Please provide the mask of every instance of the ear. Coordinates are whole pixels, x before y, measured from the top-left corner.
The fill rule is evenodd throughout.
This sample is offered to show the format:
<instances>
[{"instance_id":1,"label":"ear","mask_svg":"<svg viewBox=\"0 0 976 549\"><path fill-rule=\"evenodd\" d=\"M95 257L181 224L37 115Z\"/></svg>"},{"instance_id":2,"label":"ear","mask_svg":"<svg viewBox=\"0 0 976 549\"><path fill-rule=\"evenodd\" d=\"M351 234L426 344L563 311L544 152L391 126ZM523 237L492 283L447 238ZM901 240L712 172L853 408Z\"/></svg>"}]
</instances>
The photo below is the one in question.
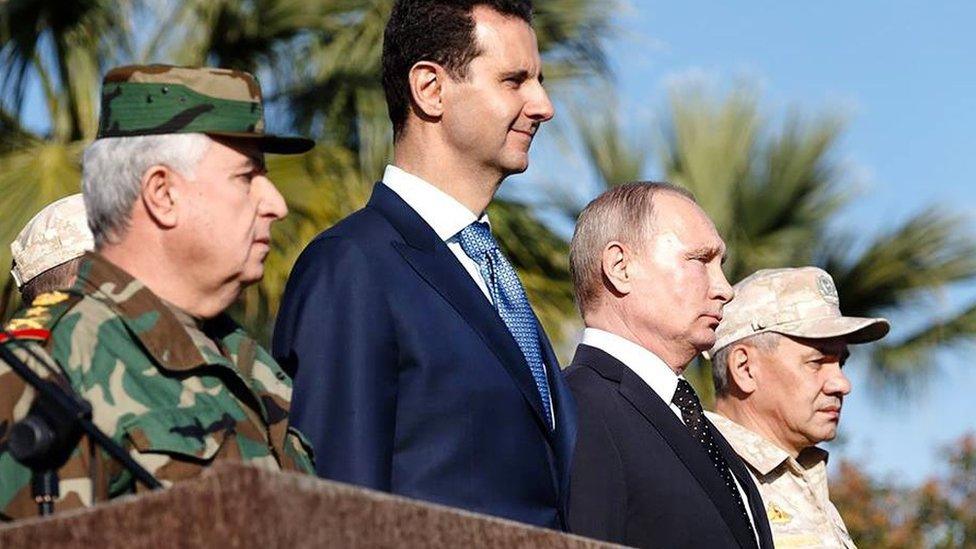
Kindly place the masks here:
<instances>
[{"instance_id":1,"label":"ear","mask_svg":"<svg viewBox=\"0 0 976 549\"><path fill-rule=\"evenodd\" d=\"M601 265L603 276L609 288L618 295L628 295L632 290L632 254L627 245L617 241L611 241L604 247L601 259Z\"/></svg>"},{"instance_id":2,"label":"ear","mask_svg":"<svg viewBox=\"0 0 976 549\"><path fill-rule=\"evenodd\" d=\"M441 118L443 112L443 85L447 77L446 71L438 64L427 61L420 61L413 65L408 74L410 89L415 108L419 115L433 119Z\"/></svg>"},{"instance_id":3,"label":"ear","mask_svg":"<svg viewBox=\"0 0 976 549\"><path fill-rule=\"evenodd\" d=\"M743 394L749 395L756 391L758 387L756 376L759 366L757 356L758 351L745 345L735 345L728 355L728 367L727 373L730 383L735 385Z\"/></svg>"},{"instance_id":4,"label":"ear","mask_svg":"<svg viewBox=\"0 0 976 549\"><path fill-rule=\"evenodd\" d=\"M148 215L152 219L160 226L167 229L175 227L178 219L177 210L177 204L180 194L179 183L184 182L181 176L166 166L160 165L153 165L144 172L141 184L141 199Z\"/></svg>"}]
</instances>

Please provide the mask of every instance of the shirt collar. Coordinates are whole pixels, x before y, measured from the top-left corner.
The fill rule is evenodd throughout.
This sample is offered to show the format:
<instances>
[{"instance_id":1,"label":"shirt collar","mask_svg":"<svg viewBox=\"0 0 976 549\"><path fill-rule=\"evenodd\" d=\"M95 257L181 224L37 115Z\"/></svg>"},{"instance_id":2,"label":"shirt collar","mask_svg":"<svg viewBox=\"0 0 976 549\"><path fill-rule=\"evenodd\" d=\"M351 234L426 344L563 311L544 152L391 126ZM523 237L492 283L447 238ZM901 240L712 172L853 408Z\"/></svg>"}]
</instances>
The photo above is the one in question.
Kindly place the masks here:
<instances>
[{"instance_id":1,"label":"shirt collar","mask_svg":"<svg viewBox=\"0 0 976 549\"><path fill-rule=\"evenodd\" d=\"M809 469L827 460L828 454L825 450L817 447L810 447L803 450L797 460L793 460L790 454L772 442L760 435L718 413L705 412L707 417L717 427L739 456L761 475L767 475L783 463L788 462L799 469Z\"/></svg>"},{"instance_id":2,"label":"shirt collar","mask_svg":"<svg viewBox=\"0 0 976 549\"><path fill-rule=\"evenodd\" d=\"M447 241L467 226L476 221L488 223L487 213L483 214L480 219L466 207L451 196L428 182L393 165L388 165L385 170L382 182L408 204L435 232L442 240Z\"/></svg>"},{"instance_id":3,"label":"shirt collar","mask_svg":"<svg viewBox=\"0 0 976 549\"><path fill-rule=\"evenodd\" d=\"M670 405L678 384L679 376L660 358L649 350L635 343L620 336L598 329L589 327L584 330L582 343L603 350L621 362L633 371L666 403Z\"/></svg>"},{"instance_id":4,"label":"shirt collar","mask_svg":"<svg viewBox=\"0 0 976 549\"><path fill-rule=\"evenodd\" d=\"M139 280L95 252L87 252L80 266L74 289L103 303L112 310L162 367L171 370L187 370L201 365L224 362L220 354L214 352L214 345L206 345L200 337L196 337L198 322L186 313L177 309L160 298ZM223 327L223 333L229 333L240 329L227 316L221 315L206 322Z\"/></svg>"}]
</instances>

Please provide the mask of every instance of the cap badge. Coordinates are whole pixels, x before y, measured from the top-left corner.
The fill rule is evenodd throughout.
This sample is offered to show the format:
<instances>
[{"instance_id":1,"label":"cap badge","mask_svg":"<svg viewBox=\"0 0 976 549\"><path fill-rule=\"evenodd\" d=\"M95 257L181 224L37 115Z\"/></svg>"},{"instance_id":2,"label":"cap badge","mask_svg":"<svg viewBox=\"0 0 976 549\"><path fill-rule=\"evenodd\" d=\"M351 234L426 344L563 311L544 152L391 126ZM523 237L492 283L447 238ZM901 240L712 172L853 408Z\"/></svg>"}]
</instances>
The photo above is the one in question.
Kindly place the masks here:
<instances>
[{"instance_id":1,"label":"cap badge","mask_svg":"<svg viewBox=\"0 0 976 549\"><path fill-rule=\"evenodd\" d=\"M839 296L834 283L830 277L826 275L819 275L817 278L817 287L824 300L835 305L839 305Z\"/></svg>"}]
</instances>

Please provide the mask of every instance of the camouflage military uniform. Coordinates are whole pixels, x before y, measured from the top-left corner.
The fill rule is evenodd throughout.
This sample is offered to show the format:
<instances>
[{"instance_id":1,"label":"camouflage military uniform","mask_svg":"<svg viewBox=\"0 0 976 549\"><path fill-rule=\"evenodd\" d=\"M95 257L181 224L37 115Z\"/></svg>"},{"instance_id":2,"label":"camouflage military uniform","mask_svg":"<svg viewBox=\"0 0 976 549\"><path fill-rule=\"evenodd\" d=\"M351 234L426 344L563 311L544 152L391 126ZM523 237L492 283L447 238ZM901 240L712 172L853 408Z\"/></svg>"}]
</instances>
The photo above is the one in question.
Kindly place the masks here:
<instances>
[{"instance_id":1,"label":"camouflage military uniform","mask_svg":"<svg viewBox=\"0 0 976 549\"><path fill-rule=\"evenodd\" d=\"M705 413L747 465L762 495L776 548L798 547L811 548L855 548L840 515L829 499L826 469L827 452L816 447L805 448L796 459L785 451L761 436L719 414Z\"/></svg>"},{"instance_id":2,"label":"camouflage military uniform","mask_svg":"<svg viewBox=\"0 0 976 549\"><path fill-rule=\"evenodd\" d=\"M162 301L145 286L95 253L85 255L75 286L69 291L44 294L7 327L53 358L72 387L93 405L93 422L127 450L142 465L166 485L198 475L203 468L219 460L245 461L266 469L313 472L309 450L301 434L287 426L292 382L273 359L225 315L201 323ZM85 439L60 472L60 499L56 504L57 512L145 489L104 452L93 449ZM35 395L4 363L0 363L0 511L7 519L37 514L30 492L30 471L13 460L4 443L10 424L26 414Z\"/></svg>"}]
</instances>

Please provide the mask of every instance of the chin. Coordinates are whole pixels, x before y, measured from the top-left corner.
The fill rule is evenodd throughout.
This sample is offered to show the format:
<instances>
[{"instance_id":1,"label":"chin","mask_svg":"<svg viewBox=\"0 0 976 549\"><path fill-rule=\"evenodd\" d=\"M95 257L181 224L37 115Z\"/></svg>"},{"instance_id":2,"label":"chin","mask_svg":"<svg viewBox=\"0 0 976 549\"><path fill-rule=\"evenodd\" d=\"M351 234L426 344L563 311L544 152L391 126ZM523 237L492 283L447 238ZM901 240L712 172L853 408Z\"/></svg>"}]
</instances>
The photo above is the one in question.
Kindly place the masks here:
<instances>
[{"instance_id":1,"label":"chin","mask_svg":"<svg viewBox=\"0 0 976 549\"><path fill-rule=\"evenodd\" d=\"M250 268L243 272L239 278L242 285L247 286L260 281L263 277L264 270L263 265L261 265L255 268Z\"/></svg>"},{"instance_id":2,"label":"chin","mask_svg":"<svg viewBox=\"0 0 976 549\"><path fill-rule=\"evenodd\" d=\"M706 334L700 334L693 339L696 350L700 352L709 350L716 342L716 337L714 331L710 331Z\"/></svg>"},{"instance_id":3,"label":"chin","mask_svg":"<svg viewBox=\"0 0 976 549\"><path fill-rule=\"evenodd\" d=\"M526 150L525 152L514 153L507 158L502 159L499 164L502 171L508 175L518 174L526 171L529 165L528 154Z\"/></svg>"},{"instance_id":4,"label":"chin","mask_svg":"<svg viewBox=\"0 0 976 549\"><path fill-rule=\"evenodd\" d=\"M506 177L508 176L520 174L525 172L528 167L528 163L515 167L510 166L506 167L502 170Z\"/></svg>"},{"instance_id":5,"label":"chin","mask_svg":"<svg viewBox=\"0 0 976 549\"><path fill-rule=\"evenodd\" d=\"M835 439L837 435L837 431L836 427L827 426L821 434L815 438L820 442L827 442L831 441Z\"/></svg>"}]
</instances>

